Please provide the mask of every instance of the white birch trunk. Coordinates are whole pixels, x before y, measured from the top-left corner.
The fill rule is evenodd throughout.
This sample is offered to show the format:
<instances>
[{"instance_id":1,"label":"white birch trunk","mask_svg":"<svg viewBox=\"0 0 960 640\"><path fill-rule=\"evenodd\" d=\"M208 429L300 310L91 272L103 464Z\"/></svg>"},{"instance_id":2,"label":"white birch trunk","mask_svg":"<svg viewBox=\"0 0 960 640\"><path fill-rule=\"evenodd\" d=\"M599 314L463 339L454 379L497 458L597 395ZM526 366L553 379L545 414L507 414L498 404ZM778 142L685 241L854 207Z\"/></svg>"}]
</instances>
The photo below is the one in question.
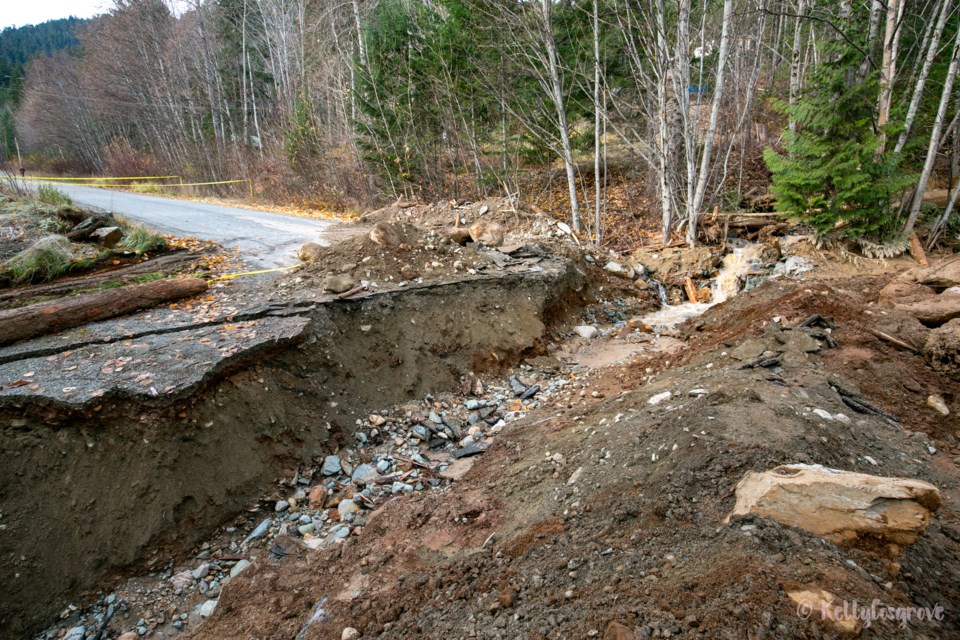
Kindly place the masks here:
<instances>
[{"instance_id":1,"label":"white birch trunk","mask_svg":"<svg viewBox=\"0 0 960 640\"><path fill-rule=\"evenodd\" d=\"M915 190L910 212L902 237L907 238L912 232L922 204L924 194L935 163L941 140L941 133L945 119L948 105L950 101L960 59L960 30L957 30L950 63L942 92L938 110L933 125L925 163Z\"/></svg>"},{"instance_id":2,"label":"white birch trunk","mask_svg":"<svg viewBox=\"0 0 960 640\"><path fill-rule=\"evenodd\" d=\"M689 220L687 230L687 242L692 248L696 242L699 213L704 201L709 173L713 145L717 129L720 107L723 97L726 61L728 56L733 7L733 0L724 0L724 7L720 45L718 56L718 67L709 123L704 141L704 145L696 188L693 201L689 208Z\"/></svg>"},{"instance_id":3,"label":"white birch trunk","mask_svg":"<svg viewBox=\"0 0 960 640\"><path fill-rule=\"evenodd\" d=\"M562 158L565 166L571 205L571 221L573 230L578 233L581 231L581 219L576 186L576 176L565 108L565 104L560 76L555 43L552 29L551 6L551 0L541 0L543 27L543 36L548 58L548 71L552 88L552 99L556 107L561 143Z\"/></svg>"},{"instance_id":4,"label":"white birch trunk","mask_svg":"<svg viewBox=\"0 0 960 640\"><path fill-rule=\"evenodd\" d=\"M950 3L943 1L940 13L930 39L925 59L915 86L902 131L899 136L893 153L900 153L905 145L917 112L922 96L926 80L939 48L939 44L949 11Z\"/></svg>"}]
</instances>

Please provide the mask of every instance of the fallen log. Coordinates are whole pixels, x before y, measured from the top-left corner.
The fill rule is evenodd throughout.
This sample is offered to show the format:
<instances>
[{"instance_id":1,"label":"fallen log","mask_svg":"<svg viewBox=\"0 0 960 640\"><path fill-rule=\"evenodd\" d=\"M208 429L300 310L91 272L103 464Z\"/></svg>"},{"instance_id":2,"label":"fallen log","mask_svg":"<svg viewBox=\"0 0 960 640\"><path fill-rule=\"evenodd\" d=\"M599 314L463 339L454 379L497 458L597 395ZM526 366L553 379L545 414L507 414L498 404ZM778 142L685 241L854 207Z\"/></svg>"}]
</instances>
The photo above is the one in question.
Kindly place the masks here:
<instances>
[{"instance_id":1,"label":"fallen log","mask_svg":"<svg viewBox=\"0 0 960 640\"><path fill-rule=\"evenodd\" d=\"M94 288L106 283L118 282L125 283L135 280L137 276L155 273L170 275L186 264L193 262L203 254L195 252L177 252L153 258L125 267L95 274L61 278L53 283L25 286L0 293L0 306L9 306L19 300L26 301L40 297L63 295L79 290Z\"/></svg>"},{"instance_id":2,"label":"fallen log","mask_svg":"<svg viewBox=\"0 0 960 640\"><path fill-rule=\"evenodd\" d=\"M0 312L0 345L36 337L126 314L141 309L153 307L162 303L198 294L208 289L206 281L198 278L161 280L141 285L134 285L42 303Z\"/></svg>"},{"instance_id":3,"label":"fallen log","mask_svg":"<svg viewBox=\"0 0 960 640\"><path fill-rule=\"evenodd\" d=\"M698 291L693 282L691 277L687 276L684 282L684 289L687 296L690 302L695 303L699 303Z\"/></svg>"}]
</instances>

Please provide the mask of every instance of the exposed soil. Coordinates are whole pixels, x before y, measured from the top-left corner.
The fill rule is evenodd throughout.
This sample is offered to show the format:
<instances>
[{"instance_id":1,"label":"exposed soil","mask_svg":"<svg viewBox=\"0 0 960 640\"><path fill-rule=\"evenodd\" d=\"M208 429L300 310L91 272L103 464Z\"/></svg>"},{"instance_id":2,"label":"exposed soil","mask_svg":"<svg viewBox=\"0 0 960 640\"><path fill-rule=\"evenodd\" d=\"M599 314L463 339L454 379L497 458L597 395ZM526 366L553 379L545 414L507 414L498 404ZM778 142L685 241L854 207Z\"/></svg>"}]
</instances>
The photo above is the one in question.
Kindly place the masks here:
<instances>
[{"instance_id":1,"label":"exposed soil","mask_svg":"<svg viewBox=\"0 0 960 640\"><path fill-rule=\"evenodd\" d=\"M618 255L580 249L543 216L517 213L505 202L387 207L365 220L403 222L406 242L386 249L362 234L324 251L317 263L281 279L260 305L181 326L174 317L128 335L114 327L68 336L75 346L64 354L41 343L0 352L0 379L53 377L67 366L77 366L75 389L0 388L3 466L0 470L0 568L12 578L0 582L0 631L17 636L62 617L40 637L113 638L130 631L148 637L334 639L355 628L362 638L842 638L830 620L801 616L786 591L822 588L851 603L946 608L943 620L877 621L859 633L862 638L960 638L960 484L960 380L930 367L921 354L876 337L877 330L914 344L930 331L876 300L902 263L854 260L810 248L795 250L816 268L802 279L762 280L781 256L779 247L743 293L673 331L654 333L639 318L657 307L656 295L638 273L628 278L603 267ZM734 506L734 488L744 475L793 462L932 482L944 501L918 542L898 549L871 537L841 546L761 516L726 518ZM455 245L441 238L453 215L469 223L486 215L508 226L509 251ZM700 286L715 272L721 252L659 257L667 284L677 289L688 275ZM343 301L322 291L327 277L346 274L369 290ZM390 461L371 481L351 478L353 467ZM599 330L595 339L578 338L569 327L586 323ZM348 466L346 471L320 472L332 452ZM130 372L157 369L152 392ZM139 344L154 341L139 362L121 360ZM952 411L944 417L927 402L936 393ZM338 506L358 499L357 516ZM259 537L249 538L266 518L272 522Z\"/></svg>"},{"instance_id":2,"label":"exposed soil","mask_svg":"<svg viewBox=\"0 0 960 640\"><path fill-rule=\"evenodd\" d=\"M207 325L149 325L129 340L124 333L97 342L78 334L76 348L54 352L17 345L0 369L0 380L37 379L41 384L0 389L3 464L0 468L0 511L4 528L0 543L0 566L7 579L0 584L0 627L5 635L20 636L58 608L61 600L95 584L108 569L146 561L147 554L186 549L239 510L283 469L293 469L344 444L372 396L385 403L397 403L455 385L463 372L506 365L538 345L547 326L583 287L583 276L567 261L545 261L538 272L508 274L332 302L267 306L258 313L214 321ZM60 388L55 379L69 369L70 387Z\"/></svg>"},{"instance_id":3,"label":"exposed soil","mask_svg":"<svg viewBox=\"0 0 960 640\"><path fill-rule=\"evenodd\" d=\"M227 586L214 615L191 636L207 638L336 638L344 627L355 627L366 637L399 638L501 637L570 638L603 634L613 621L638 630L636 637L780 638L837 637L828 621L800 618L784 591L801 585L828 589L839 597L868 604L875 598L892 606L940 605L951 611L960 597L960 528L957 516L957 419L935 418L921 400L933 389L953 399L957 382L932 375L920 356L893 350L862 336L863 302L826 283L770 284L710 312L702 324L721 331L717 338L692 338L684 352L641 362L628 371L614 368L587 374L584 397L574 389L510 426L450 494L411 495L395 500L373 514L362 536L316 554L262 560ZM749 517L723 523L733 504L732 488L746 472L794 462L816 463L874 474L918 478L932 482L942 490L945 503L923 537L901 556L867 540L855 546L838 546L768 519ZM792 332L769 328L775 312L786 327L815 313L834 316L836 348L805 354L788 340L781 367L743 370L732 349L756 340L761 353ZM960 620L949 613L943 622L911 622L907 629L881 621L862 632L862 638L958 637ZM835 387L859 384L862 397L896 415L900 422L856 412L844 404ZM812 408L848 415L849 423L823 420ZM646 400L667 389L674 397L654 407ZM709 391L702 397L687 396L694 387Z\"/></svg>"}]
</instances>

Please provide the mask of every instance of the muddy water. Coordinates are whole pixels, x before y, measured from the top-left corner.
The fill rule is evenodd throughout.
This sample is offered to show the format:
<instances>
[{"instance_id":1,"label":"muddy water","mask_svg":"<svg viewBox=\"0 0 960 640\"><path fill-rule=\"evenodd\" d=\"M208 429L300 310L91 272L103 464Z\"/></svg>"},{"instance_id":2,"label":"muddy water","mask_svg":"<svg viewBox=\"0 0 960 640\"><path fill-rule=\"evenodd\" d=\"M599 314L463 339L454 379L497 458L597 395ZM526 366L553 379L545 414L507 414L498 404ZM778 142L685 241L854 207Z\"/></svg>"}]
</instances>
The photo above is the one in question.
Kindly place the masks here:
<instances>
[{"instance_id":1,"label":"muddy water","mask_svg":"<svg viewBox=\"0 0 960 640\"><path fill-rule=\"evenodd\" d=\"M659 311L643 317L643 322L655 328L670 328L701 314L711 307L726 301L739 293L742 288L742 282L751 265L758 259L764 246L757 244L748 244L734 249L725 256L719 274L711 286L712 298L710 303L688 303L677 305L666 305Z\"/></svg>"}]
</instances>

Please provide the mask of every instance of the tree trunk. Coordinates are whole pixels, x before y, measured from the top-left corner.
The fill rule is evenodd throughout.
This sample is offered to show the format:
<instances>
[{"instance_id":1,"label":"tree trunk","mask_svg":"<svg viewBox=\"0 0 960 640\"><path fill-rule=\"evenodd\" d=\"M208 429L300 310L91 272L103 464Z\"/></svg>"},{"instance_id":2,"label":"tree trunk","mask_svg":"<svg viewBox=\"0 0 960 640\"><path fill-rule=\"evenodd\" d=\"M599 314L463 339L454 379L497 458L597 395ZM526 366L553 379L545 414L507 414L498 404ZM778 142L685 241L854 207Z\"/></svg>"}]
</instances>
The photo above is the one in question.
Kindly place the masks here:
<instances>
[{"instance_id":1,"label":"tree trunk","mask_svg":"<svg viewBox=\"0 0 960 640\"><path fill-rule=\"evenodd\" d=\"M709 123L704 142L697 184L693 202L689 207L689 212L687 232L687 243L692 248L696 242L699 213L704 201L709 173L713 143L715 138L718 122L720 106L722 101L724 86L725 67L729 49L730 32L733 10L733 0L725 0L723 16L721 38L718 56L718 67Z\"/></svg>"},{"instance_id":2,"label":"tree trunk","mask_svg":"<svg viewBox=\"0 0 960 640\"><path fill-rule=\"evenodd\" d=\"M600 181L601 169L601 125L602 109L600 97L601 89L601 73L599 39L599 17L598 0L593 0L593 34L594 56L594 88L595 132L594 141L595 145L594 156L595 200L595 207L594 238L595 244L599 245L602 241L601 230L601 185Z\"/></svg>"},{"instance_id":3,"label":"tree trunk","mask_svg":"<svg viewBox=\"0 0 960 640\"><path fill-rule=\"evenodd\" d=\"M949 11L950 3L943 0L942 7L930 40L925 59L915 86L902 131L895 146L894 153L900 153L905 145L917 112L927 77L938 52L939 44Z\"/></svg>"},{"instance_id":4,"label":"tree trunk","mask_svg":"<svg viewBox=\"0 0 960 640\"><path fill-rule=\"evenodd\" d=\"M576 185L575 170L566 114L562 85L560 78L556 49L552 28L551 9L551 0L542 0L543 37L548 57L548 69L552 86L553 98L557 113L559 131L561 136L561 150L566 171L571 207L571 221L573 230L578 233L581 231L581 220Z\"/></svg>"},{"instance_id":5,"label":"tree trunk","mask_svg":"<svg viewBox=\"0 0 960 640\"><path fill-rule=\"evenodd\" d=\"M0 344L5 344L48 334L129 313L141 309L153 307L161 303L198 294L208 289L206 281L198 278L161 280L145 284L128 286L85 295L63 298L53 301L0 312Z\"/></svg>"},{"instance_id":6,"label":"tree trunk","mask_svg":"<svg viewBox=\"0 0 960 640\"><path fill-rule=\"evenodd\" d=\"M892 92L896 71L895 35L897 28L897 19L901 0L888 0L881 71L877 126L880 132L880 143L877 153L881 155L884 151L886 138L885 128L889 120Z\"/></svg>"},{"instance_id":7,"label":"tree trunk","mask_svg":"<svg viewBox=\"0 0 960 640\"><path fill-rule=\"evenodd\" d=\"M805 8L805 0L799 0L797 15L794 32L794 37L791 54L790 76L789 95L788 102L791 109L795 104L799 93L801 74L801 54L802 32L802 19ZM795 136L797 131L797 124L795 119L791 115L789 123L789 128L792 135Z\"/></svg>"},{"instance_id":8,"label":"tree trunk","mask_svg":"<svg viewBox=\"0 0 960 640\"><path fill-rule=\"evenodd\" d=\"M925 191L934 166L941 139L941 133L945 119L947 108L952 95L952 90L960 60L960 28L956 34L950 63L944 84L938 109L933 125L926 159L914 195L909 217L903 232L903 238L909 237L912 232L921 207Z\"/></svg>"}]
</instances>

